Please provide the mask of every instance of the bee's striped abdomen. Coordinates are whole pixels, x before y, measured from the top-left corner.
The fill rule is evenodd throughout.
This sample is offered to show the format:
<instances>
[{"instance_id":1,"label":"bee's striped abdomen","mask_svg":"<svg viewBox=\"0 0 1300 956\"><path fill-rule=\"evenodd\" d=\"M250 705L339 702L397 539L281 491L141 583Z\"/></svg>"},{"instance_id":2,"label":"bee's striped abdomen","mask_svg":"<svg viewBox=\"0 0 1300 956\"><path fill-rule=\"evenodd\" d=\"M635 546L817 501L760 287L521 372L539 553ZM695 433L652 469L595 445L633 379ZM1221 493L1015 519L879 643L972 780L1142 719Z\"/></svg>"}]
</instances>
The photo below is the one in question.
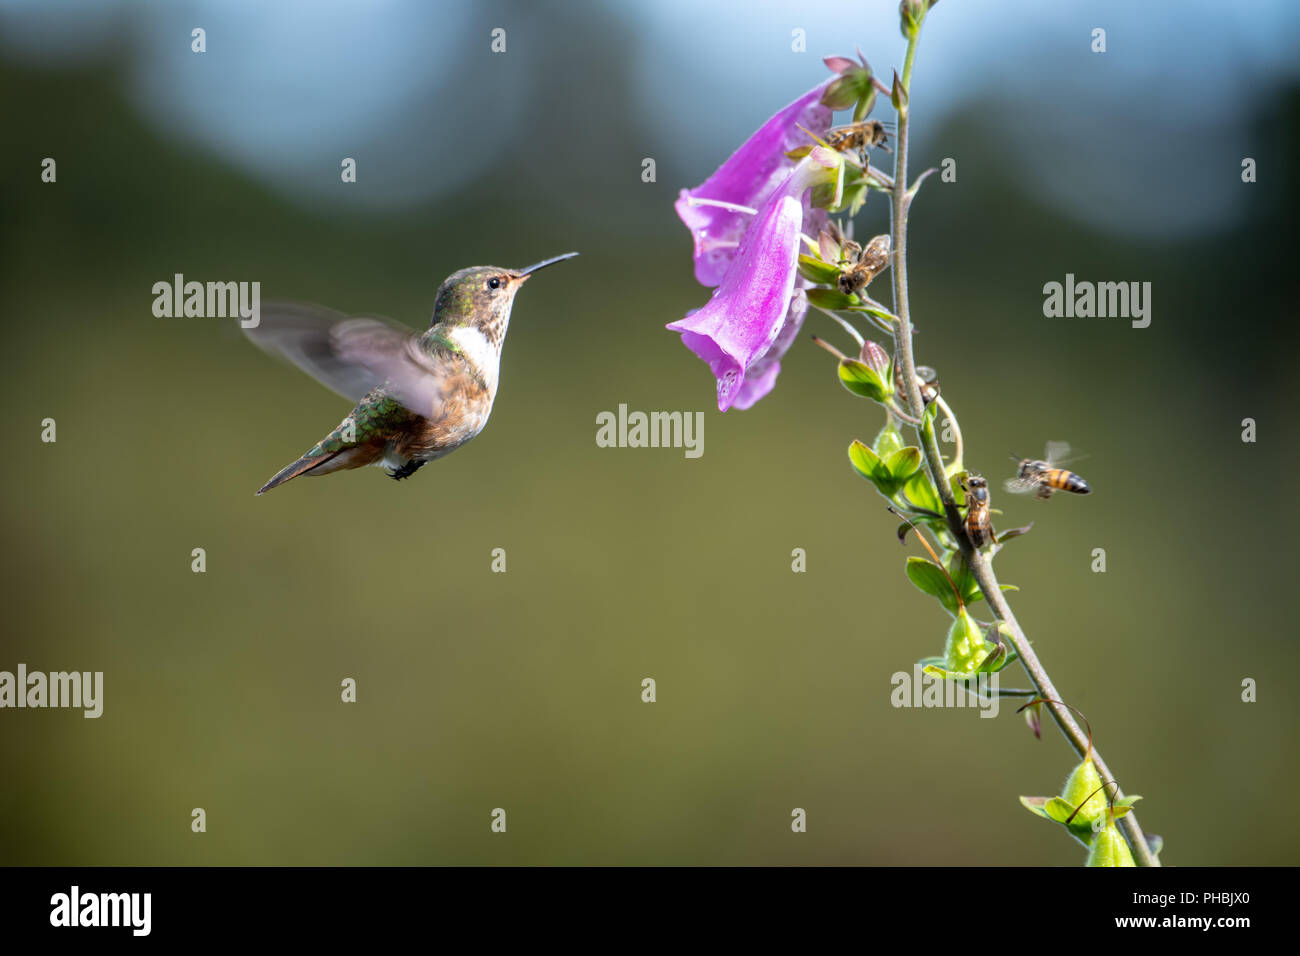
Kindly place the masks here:
<instances>
[{"instance_id":1,"label":"bee's striped abdomen","mask_svg":"<svg viewBox=\"0 0 1300 956\"><path fill-rule=\"evenodd\" d=\"M1079 494L1090 494L1090 488L1085 480L1077 474L1066 469L1057 468L1048 470L1042 479L1050 488Z\"/></svg>"}]
</instances>

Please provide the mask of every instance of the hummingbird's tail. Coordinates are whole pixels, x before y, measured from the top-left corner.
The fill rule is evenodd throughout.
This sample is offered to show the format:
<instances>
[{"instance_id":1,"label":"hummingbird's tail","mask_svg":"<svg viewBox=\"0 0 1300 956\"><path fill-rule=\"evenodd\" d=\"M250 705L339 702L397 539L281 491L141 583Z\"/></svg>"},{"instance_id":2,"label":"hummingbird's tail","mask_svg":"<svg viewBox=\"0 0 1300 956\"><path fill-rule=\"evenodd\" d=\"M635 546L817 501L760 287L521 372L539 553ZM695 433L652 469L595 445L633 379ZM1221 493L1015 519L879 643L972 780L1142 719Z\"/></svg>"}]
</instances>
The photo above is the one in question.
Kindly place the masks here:
<instances>
[{"instance_id":1,"label":"hummingbird's tail","mask_svg":"<svg viewBox=\"0 0 1300 956\"><path fill-rule=\"evenodd\" d=\"M306 472L328 461L339 453L313 457L303 457L293 462L282 469L261 487L255 494L261 495L285 482Z\"/></svg>"},{"instance_id":2,"label":"hummingbird's tail","mask_svg":"<svg viewBox=\"0 0 1300 956\"><path fill-rule=\"evenodd\" d=\"M260 495L300 475L324 475L340 470L360 467L374 463L382 456L382 447L354 446L330 452L325 452L315 449L282 469L259 489L256 494Z\"/></svg>"}]
</instances>

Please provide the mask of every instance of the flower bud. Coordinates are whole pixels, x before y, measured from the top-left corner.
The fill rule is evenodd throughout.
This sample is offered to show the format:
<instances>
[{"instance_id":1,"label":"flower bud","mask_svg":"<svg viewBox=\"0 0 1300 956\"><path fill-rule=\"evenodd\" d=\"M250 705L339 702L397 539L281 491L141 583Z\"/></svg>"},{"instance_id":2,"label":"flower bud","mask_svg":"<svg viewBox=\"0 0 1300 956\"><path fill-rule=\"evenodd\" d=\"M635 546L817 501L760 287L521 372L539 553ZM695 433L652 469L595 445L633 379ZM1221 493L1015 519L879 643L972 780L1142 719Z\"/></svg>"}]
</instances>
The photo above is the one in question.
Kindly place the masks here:
<instances>
[{"instance_id":1,"label":"flower bud","mask_svg":"<svg viewBox=\"0 0 1300 956\"><path fill-rule=\"evenodd\" d=\"M885 425L877 435L873 442L872 449L881 459L887 459L906 446L903 437L891 415L887 420Z\"/></svg>"},{"instance_id":2,"label":"flower bud","mask_svg":"<svg viewBox=\"0 0 1300 956\"><path fill-rule=\"evenodd\" d=\"M1127 843L1117 827L1113 816L1108 813L1102 826L1093 834L1086 863L1087 867L1132 867L1136 866Z\"/></svg>"},{"instance_id":3,"label":"flower bud","mask_svg":"<svg viewBox=\"0 0 1300 956\"><path fill-rule=\"evenodd\" d=\"M1062 798L1073 807L1079 808L1074 821L1090 824L1104 815L1107 805L1102 779L1089 756L1075 767L1067 779L1061 794Z\"/></svg>"},{"instance_id":4,"label":"flower bud","mask_svg":"<svg viewBox=\"0 0 1300 956\"><path fill-rule=\"evenodd\" d=\"M900 20L900 28L904 39L912 39L920 23L931 4L925 0L901 0L899 8Z\"/></svg>"},{"instance_id":5,"label":"flower bud","mask_svg":"<svg viewBox=\"0 0 1300 956\"><path fill-rule=\"evenodd\" d=\"M820 233L818 239L818 250L821 258L825 263L834 264L839 263L843 255L840 238L828 229Z\"/></svg>"},{"instance_id":6,"label":"flower bud","mask_svg":"<svg viewBox=\"0 0 1300 956\"><path fill-rule=\"evenodd\" d=\"M991 650L985 642L983 632L963 606L958 612L948 632L944 655L944 665L947 670L960 674L975 674Z\"/></svg>"},{"instance_id":7,"label":"flower bud","mask_svg":"<svg viewBox=\"0 0 1300 956\"><path fill-rule=\"evenodd\" d=\"M860 361L878 374L883 381L889 381L890 356L880 345L873 341L869 340L863 344L860 354Z\"/></svg>"}]
</instances>

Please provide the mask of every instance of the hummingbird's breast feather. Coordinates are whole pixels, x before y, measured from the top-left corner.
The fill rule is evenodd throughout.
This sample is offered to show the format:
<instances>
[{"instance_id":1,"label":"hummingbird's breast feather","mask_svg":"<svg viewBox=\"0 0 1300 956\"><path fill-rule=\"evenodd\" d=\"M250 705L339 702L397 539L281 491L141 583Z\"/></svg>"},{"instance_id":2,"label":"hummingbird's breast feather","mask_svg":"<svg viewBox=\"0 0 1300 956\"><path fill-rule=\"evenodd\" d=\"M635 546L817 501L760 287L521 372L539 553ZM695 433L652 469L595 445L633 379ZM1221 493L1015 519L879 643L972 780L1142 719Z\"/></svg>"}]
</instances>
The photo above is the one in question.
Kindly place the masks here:
<instances>
[{"instance_id":1,"label":"hummingbird's breast feather","mask_svg":"<svg viewBox=\"0 0 1300 956\"><path fill-rule=\"evenodd\" d=\"M486 424L491 410L494 396L479 374L466 363L456 363L447 369L441 383L441 401L434 417L418 417L405 432L392 443L394 453L405 458L428 460L444 455L476 436Z\"/></svg>"}]
</instances>

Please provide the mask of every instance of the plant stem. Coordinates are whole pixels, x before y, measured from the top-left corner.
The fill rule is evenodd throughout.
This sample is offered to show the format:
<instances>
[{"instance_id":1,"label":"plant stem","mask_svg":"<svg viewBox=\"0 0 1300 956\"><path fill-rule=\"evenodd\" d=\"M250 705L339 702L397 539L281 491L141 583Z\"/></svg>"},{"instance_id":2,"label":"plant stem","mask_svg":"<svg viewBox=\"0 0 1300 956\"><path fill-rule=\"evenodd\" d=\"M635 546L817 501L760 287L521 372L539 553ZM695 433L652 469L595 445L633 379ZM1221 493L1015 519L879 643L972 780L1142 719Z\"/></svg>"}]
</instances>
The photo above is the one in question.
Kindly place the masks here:
<instances>
[{"instance_id":1,"label":"plant stem","mask_svg":"<svg viewBox=\"0 0 1300 956\"><path fill-rule=\"evenodd\" d=\"M921 24L909 39L901 79L904 95L897 109L894 187L891 193L894 313L897 317L895 336L895 359L900 363L909 412L922 420L924 406L915 375L907 277L907 215L911 197L907 195L907 166L911 75ZM932 426L917 429L926 461L942 503L949 528L991 609L1010 631L1010 640L1039 696L1054 702L1062 699L1015 617L992 570L978 549L972 548L962 526L962 520L944 470L943 460ZM1089 755L1089 740L1067 708L1057 703L1046 703L1052 717L1077 754L1083 759ZM1151 852L1135 815L1130 812L1120 820L1136 863L1143 866L1160 866L1159 862ZM1094 746L1090 757L1103 780L1116 783L1115 800L1122 798L1119 784Z\"/></svg>"},{"instance_id":2,"label":"plant stem","mask_svg":"<svg viewBox=\"0 0 1300 956\"><path fill-rule=\"evenodd\" d=\"M941 395L936 395L935 401L945 416L953 432L955 443L955 452L954 461L964 464L964 446L963 437L958 420L946 402Z\"/></svg>"}]
</instances>

